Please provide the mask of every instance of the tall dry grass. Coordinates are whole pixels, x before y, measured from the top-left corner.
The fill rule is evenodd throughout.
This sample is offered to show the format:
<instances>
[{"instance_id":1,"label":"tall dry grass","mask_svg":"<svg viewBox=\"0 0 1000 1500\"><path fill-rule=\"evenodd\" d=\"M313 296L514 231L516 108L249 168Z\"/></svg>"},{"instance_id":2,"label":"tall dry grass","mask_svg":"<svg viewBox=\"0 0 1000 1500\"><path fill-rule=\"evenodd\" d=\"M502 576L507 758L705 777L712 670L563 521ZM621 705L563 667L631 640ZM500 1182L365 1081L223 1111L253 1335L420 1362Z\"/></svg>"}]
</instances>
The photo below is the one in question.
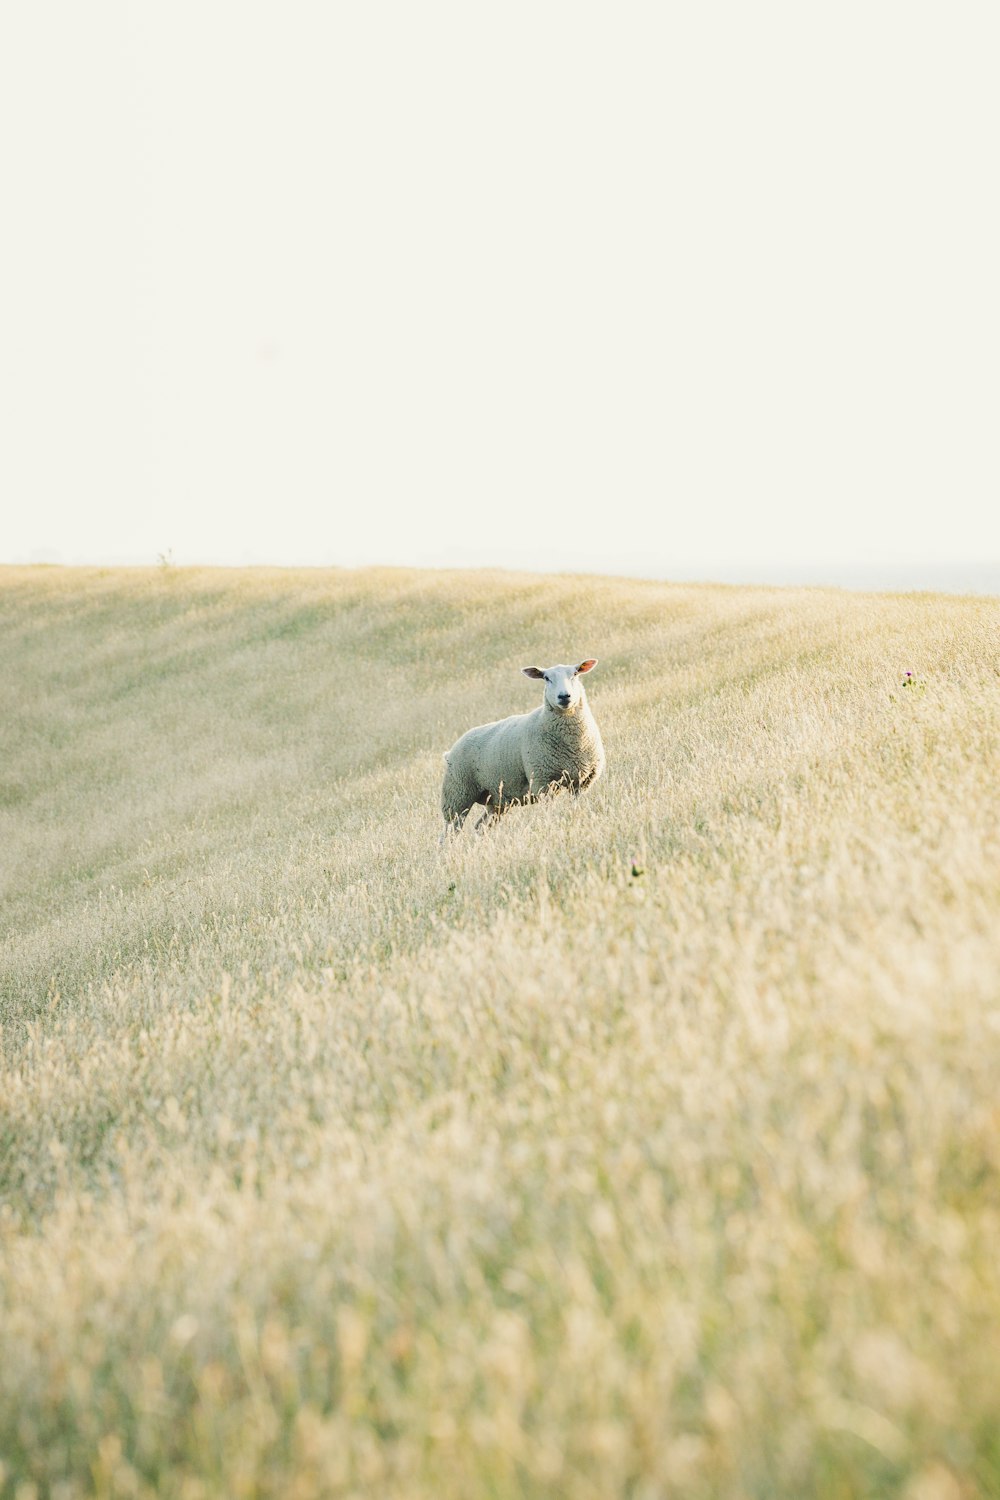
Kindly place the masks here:
<instances>
[{"instance_id":1,"label":"tall dry grass","mask_svg":"<svg viewBox=\"0 0 1000 1500\"><path fill-rule=\"evenodd\" d=\"M0 1121L0 1453L5 1496L530 1498L885 1496L941 1500L1000 1495L1000 801L1000 605L995 601L431 573L105 572L0 571L0 855L3 883ZM438 852L440 753L467 726L532 704L522 663L598 654L591 696L609 755L607 778L583 798L513 812L493 834Z\"/></svg>"}]
</instances>

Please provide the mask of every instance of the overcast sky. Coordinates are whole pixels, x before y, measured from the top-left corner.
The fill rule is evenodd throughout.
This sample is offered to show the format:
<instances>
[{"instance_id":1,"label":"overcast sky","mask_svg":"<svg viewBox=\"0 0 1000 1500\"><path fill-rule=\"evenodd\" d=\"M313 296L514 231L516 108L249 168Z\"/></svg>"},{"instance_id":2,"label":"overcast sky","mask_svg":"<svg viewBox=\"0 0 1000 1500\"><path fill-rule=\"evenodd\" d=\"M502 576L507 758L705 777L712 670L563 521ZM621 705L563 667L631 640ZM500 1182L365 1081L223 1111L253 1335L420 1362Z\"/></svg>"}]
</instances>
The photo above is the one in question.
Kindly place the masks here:
<instances>
[{"instance_id":1,"label":"overcast sky","mask_svg":"<svg viewBox=\"0 0 1000 1500\"><path fill-rule=\"evenodd\" d=\"M0 137L4 163L0 560L204 561L469 563L670 573L876 565L920 568L1000 561L1000 87L1000 8L991 3L517 3L168 3L29 3L5 6L0 24Z\"/></svg>"}]
</instances>

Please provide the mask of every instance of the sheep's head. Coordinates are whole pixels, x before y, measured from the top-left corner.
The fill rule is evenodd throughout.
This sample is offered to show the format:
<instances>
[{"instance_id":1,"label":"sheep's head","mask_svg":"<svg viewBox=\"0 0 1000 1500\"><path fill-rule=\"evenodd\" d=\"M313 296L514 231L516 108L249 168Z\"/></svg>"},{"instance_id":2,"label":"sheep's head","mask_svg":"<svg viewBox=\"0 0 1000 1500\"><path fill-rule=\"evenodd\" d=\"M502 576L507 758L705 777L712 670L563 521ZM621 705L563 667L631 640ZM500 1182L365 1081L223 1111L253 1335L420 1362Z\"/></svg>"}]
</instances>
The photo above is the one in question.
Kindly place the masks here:
<instances>
[{"instance_id":1,"label":"sheep's head","mask_svg":"<svg viewBox=\"0 0 1000 1500\"><path fill-rule=\"evenodd\" d=\"M570 713L576 709L585 696L580 676L592 670L597 664L597 659L588 659L576 666L560 665L547 668L528 667L521 669L526 676L545 681L544 700L546 707L558 713Z\"/></svg>"}]
</instances>

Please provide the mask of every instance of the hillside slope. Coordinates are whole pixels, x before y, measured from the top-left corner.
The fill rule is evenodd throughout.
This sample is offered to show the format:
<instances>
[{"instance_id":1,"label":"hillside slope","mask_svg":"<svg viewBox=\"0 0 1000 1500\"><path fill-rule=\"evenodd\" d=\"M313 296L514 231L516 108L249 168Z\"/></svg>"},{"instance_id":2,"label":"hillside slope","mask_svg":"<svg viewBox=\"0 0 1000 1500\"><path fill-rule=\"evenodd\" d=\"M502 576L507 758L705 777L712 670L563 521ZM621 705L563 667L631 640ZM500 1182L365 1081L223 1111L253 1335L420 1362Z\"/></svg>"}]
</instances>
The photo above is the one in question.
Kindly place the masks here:
<instances>
[{"instance_id":1,"label":"hillside slope","mask_svg":"<svg viewBox=\"0 0 1000 1500\"><path fill-rule=\"evenodd\" d=\"M0 1459L7 1492L71 1495L508 1497L908 1495L917 1500L1000 1493L1000 1108L1000 602L469 573L0 569ZM593 654L601 660L588 688L609 755L607 778L582 799L515 811L496 832L438 850L441 753L469 725L532 706L538 693L518 667Z\"/></svg>"}]
</instances>

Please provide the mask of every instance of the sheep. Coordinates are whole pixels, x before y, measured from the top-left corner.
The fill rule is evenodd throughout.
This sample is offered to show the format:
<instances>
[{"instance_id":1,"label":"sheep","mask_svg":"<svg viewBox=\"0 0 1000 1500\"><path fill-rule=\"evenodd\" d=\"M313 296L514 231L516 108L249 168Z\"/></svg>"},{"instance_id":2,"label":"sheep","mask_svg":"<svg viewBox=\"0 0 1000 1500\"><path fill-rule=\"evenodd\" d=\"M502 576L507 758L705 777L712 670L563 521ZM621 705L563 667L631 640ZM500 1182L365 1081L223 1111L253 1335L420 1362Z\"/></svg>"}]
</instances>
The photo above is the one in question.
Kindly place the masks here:
<instances>
[{"instance_id":1,"label":"sheep","mask_svg":"<svg viewBox=\"0 0 1000 1500\"><path fill-rule=\"evenodd\" d=\"M444 755L446 766L442 790L443 840L460 830L469 812L478 804L486 805L487 813L478 823L477 832L495 823L510 806L534 801L547 792L568 787L575 795L595 782L605 769L605 755L598 727L588 704L581 676L596 667L597 659L588 659L576 666L524 667L523 674L545 682L543 703L533 711L471 728Z\"/></svg>"}]
</instances>

